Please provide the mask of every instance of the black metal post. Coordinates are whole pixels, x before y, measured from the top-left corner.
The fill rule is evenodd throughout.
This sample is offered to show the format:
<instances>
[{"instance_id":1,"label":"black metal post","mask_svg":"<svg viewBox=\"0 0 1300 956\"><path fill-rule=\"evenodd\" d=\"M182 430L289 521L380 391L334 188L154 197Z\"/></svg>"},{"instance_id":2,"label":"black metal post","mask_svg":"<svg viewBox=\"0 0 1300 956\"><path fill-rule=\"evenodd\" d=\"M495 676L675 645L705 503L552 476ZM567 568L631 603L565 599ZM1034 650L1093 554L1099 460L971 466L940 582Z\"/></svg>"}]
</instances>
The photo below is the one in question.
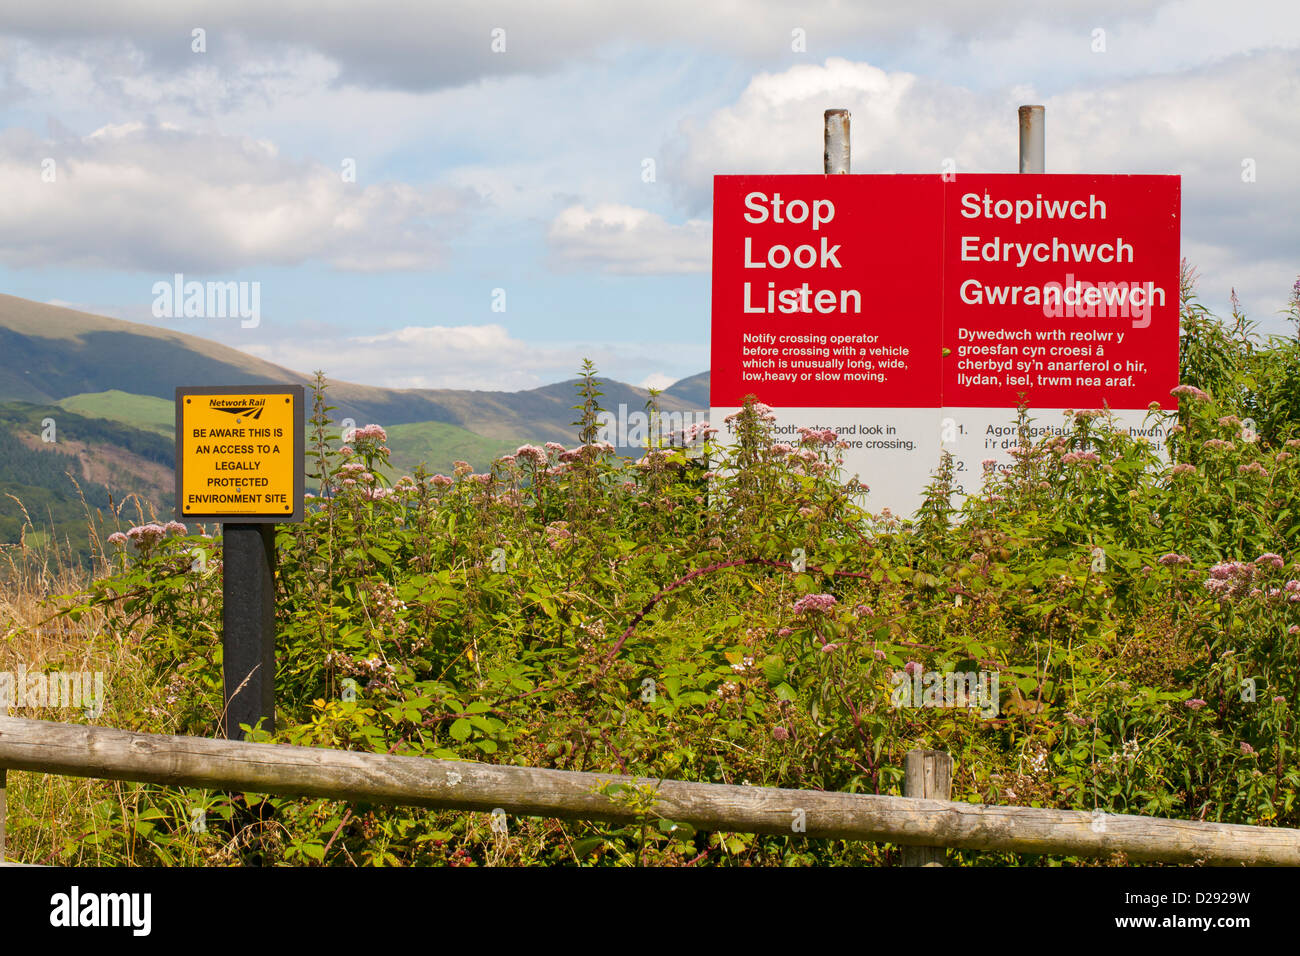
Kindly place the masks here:
<instances>
[{"instance_id":1,"label":"black metal post","mask_svg":"<svg viewBox=\"0 0 1300 956\"><path fill-rule=\"evenodd\" d=\"M262 729L274 731L275 725L275 605L274 584L275 556L275 525L270 523L250 524L223 524L223 575L224 731L227 739L242 740L241 724L256 726L263 717Z\"/></svg>"}]
</instances>

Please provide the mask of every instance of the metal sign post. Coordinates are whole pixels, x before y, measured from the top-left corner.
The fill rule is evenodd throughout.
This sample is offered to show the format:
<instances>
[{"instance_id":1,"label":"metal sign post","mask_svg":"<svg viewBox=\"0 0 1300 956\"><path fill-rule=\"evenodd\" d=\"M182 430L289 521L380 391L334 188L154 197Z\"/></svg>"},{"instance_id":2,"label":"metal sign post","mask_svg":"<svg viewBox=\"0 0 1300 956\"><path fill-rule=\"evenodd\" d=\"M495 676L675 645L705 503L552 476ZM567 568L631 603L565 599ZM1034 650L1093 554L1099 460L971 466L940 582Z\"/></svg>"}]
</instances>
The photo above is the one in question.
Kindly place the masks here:
<instances>
[{"instance_id":1,"label":"metal sign post","mask_svg":"<svg viewBox=\"0 0 1300 956\"><path fill-rule=\"evenodd\" d=\"M303 386L178 388L176 392L176 512L179 520L209 519L222 521L223 595L223 734L229 739L242 739L242 725L275 730L275 524L303 520L304 394Z\"/></svg>"},{"instance_id":2,"label":"metal sign post","mask_svg":"<svg viewBox=\"0 0 1300 956\"><path fill-rule=\"evenodd\" d=\"M275 602L274 587L275 557L275 524L224 523L222 532L223 580L223 642L224 728L227 739L242 739L241 724L256 727L261 719L263 730L275 730Z\"/></svg>"},{"instance_id":3,"label":"metal sign post","mask_svg":"<svg viewBox=\"0 0 1300 956\"><path fill-rule=\"evenodd\" d=\"M824 172L828 175L849 174L851 166L850 129L851 113L846 109L829 109L824 112Z\"/></svg>"},{"instance_id":4,"label":"metal sign post","mask_svg":"<svg viewBox=\"0 0 1300 956\"><path fill-rule=\"evenodd\" d=\"M1019 122L1019 172L1024 173L1045 174L1045 108L1040 105L1023 105L1018 108Z\"/></svg>"}]
</instances>

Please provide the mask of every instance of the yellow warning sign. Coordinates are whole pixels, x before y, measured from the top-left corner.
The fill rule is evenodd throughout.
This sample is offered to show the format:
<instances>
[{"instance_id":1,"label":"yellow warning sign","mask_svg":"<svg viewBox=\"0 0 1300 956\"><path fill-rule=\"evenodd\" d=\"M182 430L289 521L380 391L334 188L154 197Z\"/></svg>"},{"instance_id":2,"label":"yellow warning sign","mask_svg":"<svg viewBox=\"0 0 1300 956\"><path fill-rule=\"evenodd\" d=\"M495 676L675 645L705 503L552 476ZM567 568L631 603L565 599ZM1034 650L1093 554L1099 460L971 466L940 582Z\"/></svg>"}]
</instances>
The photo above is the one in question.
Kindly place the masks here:
<instances>
[{"instance_id":1,"label":"yellow warning sign","mask_svg":"<svg viewBox=\"0 0 1300 956\"><path fill-rule=\"evenodd\" d=\"M301 385L266 387L181 387L176 389L176 508L179 519L211 519L235 522L297 521L302 519L304 454L302 412L304 391Z\"/></svg>"}]
</instances>

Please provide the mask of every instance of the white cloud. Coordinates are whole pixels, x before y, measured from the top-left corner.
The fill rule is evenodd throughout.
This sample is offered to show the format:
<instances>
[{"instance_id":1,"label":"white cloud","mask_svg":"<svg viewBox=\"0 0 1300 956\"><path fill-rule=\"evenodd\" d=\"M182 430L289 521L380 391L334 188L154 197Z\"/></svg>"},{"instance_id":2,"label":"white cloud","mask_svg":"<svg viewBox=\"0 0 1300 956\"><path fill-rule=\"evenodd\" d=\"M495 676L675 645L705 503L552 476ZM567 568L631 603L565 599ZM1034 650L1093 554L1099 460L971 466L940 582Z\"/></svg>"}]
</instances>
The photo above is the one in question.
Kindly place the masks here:
<instances>
[{"instance_id":1,"label":"white cloud","mask_svg":"<svg viewBox=\"0 0 1300 956\"><path fill-rule=\"evenodd\" d=\"M1252 0L1248 7L1216 0L1174 0L1149 8L1126 11L1096 10L1082 18L1027 17L1009 29L990 29L972 36L934 66L947 78L960 75L986 85L1005 86L1029 77L1057 82L1068 77L1068 85L1097 87L1131 76L1174 72L1246 52L1295 47L1300 43L1300 7L1287 0Z\"/></svg>"},{"instance_id":2,"label":"white cloud","mask_svg":"<svg viewBox=\"0 0 1300 956\"><path fill-rule=\"evenodd\" d=\"M87 108L103 112L127 110L137 114L180 107L189 115L205 116L247 108L264 107L275 100L305 96L337 80L339 65L321 54L301 47L282 47L273 50L257 49L238 38L222 37L222 55L191 54L182 59L161 61L146 54L130 35L109 35L53 44L20 38L0 38L0 58L4 62L7 97L15 102L30 99L61 109ZM171 40L187 50L189 30Z\"/></svg>"},{"instance_id":3,"label":"white cloud","mask_svg":"<svg viewBox=\"0 0 1300 956\"><path fill-rule=\"evenodd\" d=\"M238 346L249 353L298 371L324 369L331 378L395 388L441 388L507 390L528 389L571 378L585 357L593 359L603 378L634 381L645 377L648 369L663 369L667 354L680 371L674 376L656 372L652 377L671 383L708 365L707 346L675 343L555 344L521 340L499 324L447 326L410 326L373 335L355 336L319 328L311 334L298 334L288 328L280 338L249 344L246 340Z\"/></svg>"},{"instance_id":4,"label":"white cloud","mask_svg":"<svg viewBox=\"0 0 1300 956\"><path fill-rule=\"evenodd\" d=\"M443 0L436 4L413 4L403 0L332 0L264 2L260 0L198 0L184 4L155 0L89 6L77 0L45 0L40 4L10 4L0 9L0 31L59 47L107 43L120 66L132 73L157 72L186 73L209 65L226 67L235 57L320 56L338 64L342 82L418 90L466 84L486 77L546 71L620 44L671 46L768 61L791 53L792 30L803 30L812 52L873 44L895 46L924 34L958 43L979 35L1006 34L1023 25L1045 22L1081 31L1098 23L1145 19L1161 7L1182 6L1156 0L1058 0L1051 4L1020 0L972 4L965 0L914 0L906 4L849 4L828 0L753 0L742 5L727 3L701 4L696 0L658 0L654 3L613 4L600 0L539 4L532 0ZM192 54L189 33L197 25L207 29L207 54ZM506 50L494 53L491 42L493 29L505 30ZM205 82L209 88L222 82L216 75ZM110 44L129 44L127 53Z\"/></svg>"},{"instance_id":5,"label":"white cloud","mask_svg":"<svg viewBox=\"0 0 1300 956\"><path fill-rule=\"evenodd\" d=\"M945 158L955 158L959 170L1014 171L1016 97L1009 92L983 94L927 80L906 72L889 72L867 63L831 58L820 64L798 65L780 73L757 73L734 103L706 117L684 121L672 167L680 171L673 184L688 209L705 209L711 198L714 174L822 173L823 111L831 106L851 110L852 170L861 173L941 173Z\"/></svg>"},{"instance_id":6,"label":"white cloud","mask_svg":"<svg viewBox=\"0 0 1300 956\"><path fill-rule=\"evenodd\" d=\"M50 116L49 139L15 129L0 134L0 265L204 272L318 262L352 270L425 269L442 261L452 235L459 240L453 284L530 271L541 255L558 268L647 275L706 272L712 176L717 173L820 172L822 109L844 105L854 112L854 168L860 172L936 172L950 156L961 170L1014 170L1016 104L1038 100L1048 105L1049 170L1183 173L1185 253L1201 266L1204 298L1218 306L1234 284L1252 315L1267 316L1282 305L1300 258L1289 220L1300 202L1296 54L1244 51L1296 46L1300 6L1284 2L1226 5L1214 0L1067 2L924 0L902 5L760 0L743 7L673 0L647 5L458 1L422 6L391 0L368 3L231 0L177 4L143 0L109 6L50 0L0 9L0 60L0 102L15 122L35 126ZM341 184L337 164L342 156L358 156L361 184ZM546 314L553 340L575 328L556 307ZM208 53L191 54L188 33L197 24L208 28ZM48 155L58 160L59 184L39 183L39 162ZM488 30L502 24L509 34L506 54L490 52ZM110 298L117 293L59 286L40 293ZM1107 29L1107 53L1092 55L1087 39L1095 26ZM808 31L809 54L790 53L790 29ZM1257 159L1258 183L1240 183L1240 161ZM658 160L658 182L640 180L642 157ZM441 181L442 188L376 181L382 173L400 180ZM648 360L620 374L647 376L664 364ZM491 207L468 234L461 228L483 201ZM99 134L80 138L58 132L60 122ZM328 348L381 350L334 337ZM388 343L395 367L406 368L397 344ZM575 347L555 367L571 373ZM351 361L322 347L316 357Z\"/></svg>"},{"instance_id":7,"label":"white cloud","mask_svg":"<svg viewBox=\"0 0 1300 956\"><path fill-rule=\"evenodd\" d=\"M663 390L680 380L681 376L672 376L661 372L657 372L648 376L638 383L639 387Z\"/></svg>"},{"instance_id":8,"label":"white cloud","mask_svg":"<svg viewBox=\"0 0 1300 956\"><path fill-rule=\"evenodd\" d=\"M439 187L420 189L404 183L359 184L342 182L341 169L284 158L271 142L136 123L104 126L87 136L42 140L22 129L0 132L0 262L15 266L85 267L152 271L164 273L298 264L313 260L354 271L423 270L441 265L446 238L458 230L479 199L468 191ZM54 170L53 182L41 178L48 168Z\"/></svg>"},{"instance_id":9,"label":"white cloud","mask_svg":"<svg viewBox=\"0 0 1300 956\"><path fill-rule=\"evenodd\" d=\"M554 260L559 266L592 267L611 273L643 275L706 272L710 267L711 224L695 218L675 225L646 210L614 203L603 203L590 208L580 204L567 207L555 217L546 237Z\"/></svg>"}]
</instances>

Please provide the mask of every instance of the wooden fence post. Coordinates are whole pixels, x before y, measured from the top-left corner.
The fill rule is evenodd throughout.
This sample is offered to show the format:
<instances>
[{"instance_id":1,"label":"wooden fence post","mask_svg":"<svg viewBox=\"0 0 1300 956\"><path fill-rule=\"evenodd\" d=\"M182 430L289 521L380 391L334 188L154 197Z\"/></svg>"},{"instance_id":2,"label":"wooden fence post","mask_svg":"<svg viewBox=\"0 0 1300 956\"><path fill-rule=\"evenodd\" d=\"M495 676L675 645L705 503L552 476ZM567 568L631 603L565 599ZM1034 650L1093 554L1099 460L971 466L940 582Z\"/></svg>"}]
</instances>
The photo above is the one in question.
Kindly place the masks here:
<instances>
[{"instance_id":1,"label":"wooden fence post","mask_svg":"<svg viewBox=\"0 0 1300 956\"><path fill-rule=\"evenodd\" d=\"M951 757L943 751L918 749L907 752L905 759L904 797L948 801L951 797L951 787L953 762ZM902 846L902 860L904 866L946 866L946 851L944 847L926 846Z\"/></svg>"}]
</instances>

